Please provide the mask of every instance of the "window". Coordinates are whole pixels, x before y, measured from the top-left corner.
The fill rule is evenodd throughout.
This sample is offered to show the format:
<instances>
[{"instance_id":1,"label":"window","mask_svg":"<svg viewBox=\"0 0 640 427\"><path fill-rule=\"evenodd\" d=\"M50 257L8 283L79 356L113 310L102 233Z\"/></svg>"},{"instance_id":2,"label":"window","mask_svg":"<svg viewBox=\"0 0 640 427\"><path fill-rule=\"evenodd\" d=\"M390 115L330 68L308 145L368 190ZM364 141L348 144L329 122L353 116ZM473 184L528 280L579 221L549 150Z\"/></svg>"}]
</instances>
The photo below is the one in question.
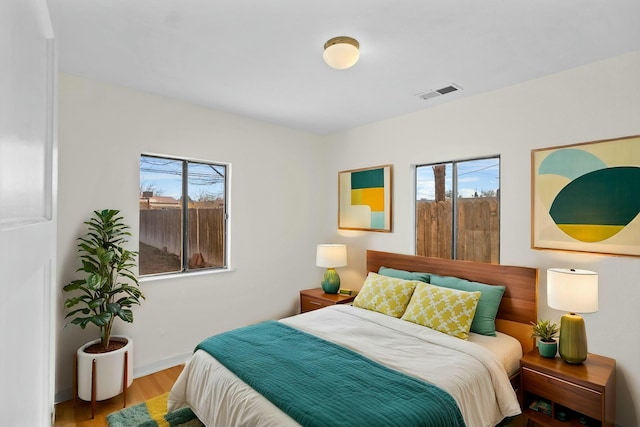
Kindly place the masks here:
<instances>
[{"instance_id":1,"label":"window","mask_svg":"<svg viewBox=\"0 0 640 427\"><path fill-rule=\"evenodd\" d=\"M416 255L492 263L499 263L500 224L499 220L500 158L496 157L422 165L416 166Z\"/></svg>"},{"instance_id":2,"label":"window","mask_svg":"<svg viewBox=\"0 0 640 427\"><path fill-rule=\"evenodd\" d=\"M226 245L227 213L227 165L146 155L141 155L140 160L140 210L139 267L140 275L150 275L193 271L207 269L219 269L227 267Z\"/></svg>"}]
</instances>

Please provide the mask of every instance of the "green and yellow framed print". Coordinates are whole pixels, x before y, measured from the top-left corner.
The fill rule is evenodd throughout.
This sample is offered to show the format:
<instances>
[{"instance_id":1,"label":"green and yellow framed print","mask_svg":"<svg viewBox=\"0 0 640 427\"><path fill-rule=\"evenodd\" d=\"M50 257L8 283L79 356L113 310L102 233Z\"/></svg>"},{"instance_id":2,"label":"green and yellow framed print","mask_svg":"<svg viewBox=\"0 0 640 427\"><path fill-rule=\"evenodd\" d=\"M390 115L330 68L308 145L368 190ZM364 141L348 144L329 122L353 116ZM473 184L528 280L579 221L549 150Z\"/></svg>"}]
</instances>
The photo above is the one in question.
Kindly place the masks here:
<instances>
[{"instance_id":1,"label":"green and yellow framed print","mask_svg":"<svg viewBox=\"0 0 640 427\"><path fill-rule=\"evenodd\" d=\"M640 135L621 138L589 142L566 146L535 150L531 152L532 172L532 248L537 249L552 249L634 256L640 256Z\"/></svg>"},{"instance_id":2,"label":"green and yellow framed print","mask_svg":"<svg viewBox=\"0 0 640 427\"><path fill-rule=\"evenodd\" d=\"M384 165L375 167L358 169L339 172L338 177L339 194L338 213L338 229L344 229L386 232L391 232L392 216L392 199L391 194L392 172L392 165Z\"/></svg>"}]
</instances>

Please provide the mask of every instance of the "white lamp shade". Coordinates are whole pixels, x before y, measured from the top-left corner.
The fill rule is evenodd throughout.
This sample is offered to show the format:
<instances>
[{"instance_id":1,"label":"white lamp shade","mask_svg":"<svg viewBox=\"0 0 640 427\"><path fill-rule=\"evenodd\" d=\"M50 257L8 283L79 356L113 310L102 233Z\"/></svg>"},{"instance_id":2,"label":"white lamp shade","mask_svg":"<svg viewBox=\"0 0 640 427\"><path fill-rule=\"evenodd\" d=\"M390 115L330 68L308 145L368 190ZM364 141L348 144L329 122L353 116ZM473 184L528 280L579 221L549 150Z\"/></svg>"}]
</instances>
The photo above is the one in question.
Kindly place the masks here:
<instances>
[{"instance_id":1,"label":"white lamp shade","mask_svg":"<svg viewBox=\"0 0 640 427\"><path fill-rule=\"evenodd\" d=\"M354 65L359 60L359 44L354 38L344 37L336 37L328 41L325 45L323 56L324 61L333 68L338 69L346 69Z\"/></svg>"},{"instance_id":2,"label":"white lamp shade","mask_svg":"<svg viewBox=\"0 0 640 427\"><path fill-rule=\"evenodd\" d=\"M347 256L346 245L342 244L321 244L317 246L316 263L317 267L333 268L347 266Z\"/></svg>"},{"instance_id":3,"label":"white lamp shade","mask_svg":"<svg viewBox=\"0 0 640 427\"><path fill-rule=\"evenodd\" d=\"M553 268L547 270L547 303L552 308L573 313L589 313L598 311L598 274L592 271L586 270Z\"/></svg>"}]
</instances>

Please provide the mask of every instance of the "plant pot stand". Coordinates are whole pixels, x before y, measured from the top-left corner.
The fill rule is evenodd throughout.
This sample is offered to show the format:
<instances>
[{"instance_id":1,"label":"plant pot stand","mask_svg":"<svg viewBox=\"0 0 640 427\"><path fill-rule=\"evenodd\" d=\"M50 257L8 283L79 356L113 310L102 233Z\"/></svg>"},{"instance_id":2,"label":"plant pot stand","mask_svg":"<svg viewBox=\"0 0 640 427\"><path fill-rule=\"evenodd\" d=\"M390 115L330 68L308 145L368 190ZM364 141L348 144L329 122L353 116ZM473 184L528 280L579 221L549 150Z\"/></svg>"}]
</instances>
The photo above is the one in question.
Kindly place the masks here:
<instances>
[{"instance_id":1,"label":"plant pot stand","mask_svg":"<svg viewBox=\"0 0 640 427\"><path fill-rule=\"evenodd\" d=\"M95 357L92 362L91 381L91 419L95 419L96 406L97 386L96 363ZM128 351L124 351L123 375L123 408L126 408L128 381ZM78 395L78 359L77 354L74 354L73 359L73 395L74 405L77 405Z\"/></svg>"}]
</instances>

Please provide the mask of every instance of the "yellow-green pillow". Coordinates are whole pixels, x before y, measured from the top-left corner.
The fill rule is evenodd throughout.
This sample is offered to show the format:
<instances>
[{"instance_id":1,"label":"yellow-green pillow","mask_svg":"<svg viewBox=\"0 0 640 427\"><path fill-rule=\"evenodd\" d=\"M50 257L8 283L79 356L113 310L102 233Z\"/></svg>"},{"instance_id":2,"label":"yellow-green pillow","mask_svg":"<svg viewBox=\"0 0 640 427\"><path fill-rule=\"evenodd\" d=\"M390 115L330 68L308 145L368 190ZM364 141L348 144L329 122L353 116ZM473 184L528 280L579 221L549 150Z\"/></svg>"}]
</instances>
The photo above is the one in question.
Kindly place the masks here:
<instances>
[{"instance_id":1,"label":"yellow-green pillow","mask_svg":"<svg viewBox=\"0 0 640 427\"><path fill-rule=\"evenodd\" d=\"M435 286L423 283L419 283L416 287L410 302L406 309L402 319L425 326L458 338L467 340L470 327L472 323L481 292L469 292Z\"/></svg>"},{"instance_id":2,"label":"yellow-green pillow","mask_svg":"<svg viewBox=\"0 0 640 427\"><path fill-rule=\"evenodd\" d=\"M362 288L357 295L353 302L353 306L362 308L382 313L391 316L399 318L404 312L418 282L389 277L370 272L365 281Z\"/></svg>"},{"instance_id":3,"label":"yellow-green pillow","mask_svg":"<svg viewBox=\"0 0 640 427\"><path fill-rule=\"evenodd\" d=\"M492 336L496 336L495 321L498 310L505 290L505 286L490 285L471 281L455 277L447 276L439 276L432 273L429 283L437 286L471 292L480 290L481 294L473 321L471 325L470 331L484 335Z\"/></svg>"}]
</instances>

